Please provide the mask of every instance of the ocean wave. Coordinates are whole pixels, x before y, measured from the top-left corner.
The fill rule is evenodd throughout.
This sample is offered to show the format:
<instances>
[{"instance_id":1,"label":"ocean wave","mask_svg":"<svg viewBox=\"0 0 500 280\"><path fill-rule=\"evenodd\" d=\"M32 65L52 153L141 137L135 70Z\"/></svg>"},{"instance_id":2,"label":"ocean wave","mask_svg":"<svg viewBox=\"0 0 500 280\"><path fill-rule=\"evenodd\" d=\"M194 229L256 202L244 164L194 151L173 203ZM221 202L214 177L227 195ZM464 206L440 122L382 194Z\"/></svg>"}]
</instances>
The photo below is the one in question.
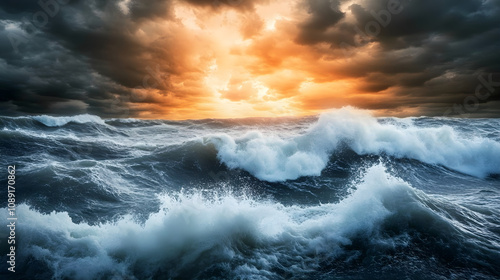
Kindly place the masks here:
<instances>
[{"instance_id":1,"label":"ocean wave","mask_svg":"<svg viewBox=\"0 0 500 280\"><path fill-rule=\"evenodd\" d=\"M80 115L72 116L66 116L56 117L44 115L38 116L33 116L32 118L37 121L49 127L56 127L63 126L71 122L83 124L84 123L95 123L104 125L105 124L104 120L97 116L93 115L85 114Z\"/></svg>"},{"instance_id":2,"label":"ocean wave","mask_svg":"<svg viewBox=\"0 0 500 280\"><path fill-rule=\"evenodd\" d=\"M449 126L427 127L416 126L407 120L401 123L393 122L381 123L368 112L349 107L322 114L318 121L309 128L305 134L285 139L278 136L265 135L258 131L252 131L239 138L223 134L212 135L206 138L206 142L214 144L218 151L218 158L230 168L241 168L262 180L273 182L294 179L304 176L319 176L336 150L347 147L360 155L372 154L376 155L385 154L399 158L415 159L428 164L441 165L456 171L481 178L491 174L500 174L500 143L491 139L478 137L469 137Z\"/></svg>"},{"instance_id":3,"label":"ocean wave","mask_svg":"<svg viewBox=\"0 0 500 280\"><path fill-rule=\"evenodd\" d=\"M348 197L339 202L308 206L287 206L268 200L258 200L247 197L236 197L230 194L214 194L208 197L199 191L192 194L174 194L161 196L162 205L159 211L150 215L143 224L129 215L116 222L93 225L83 223L75 224L66 212L39 213L25 204L18 206L19 225L18 232L24 238L20 244L20 257L32 258L53 273L47 278L64 279L97 279L102 278L137 279L206 278L211 275L243 279L268 278L281 279L293 276L298 277L316 269L341 270L350 263L360 261L365 264L375 260L374 255L399 248L406 248L414 239L411 228L420 232L415 236L424 239L426 232L433 231L431 235L437 242L428 241L432 254L431 261L439 262L450 253L460 259L459 250L465 250L460 229L428 207L425 203L437 203L405 182L388 174L384 167L380 164L370 168ZM487 258L479 261L492 261L477 248L473 254L468 252L469 257ZM333 263L340 259L343 266L326 266L319 263ZM494 260L499 255L489 252ZM438 250L444 250L441 257ZM454 260L455 265L461 261Z\"/></svg>"}]
</instances>

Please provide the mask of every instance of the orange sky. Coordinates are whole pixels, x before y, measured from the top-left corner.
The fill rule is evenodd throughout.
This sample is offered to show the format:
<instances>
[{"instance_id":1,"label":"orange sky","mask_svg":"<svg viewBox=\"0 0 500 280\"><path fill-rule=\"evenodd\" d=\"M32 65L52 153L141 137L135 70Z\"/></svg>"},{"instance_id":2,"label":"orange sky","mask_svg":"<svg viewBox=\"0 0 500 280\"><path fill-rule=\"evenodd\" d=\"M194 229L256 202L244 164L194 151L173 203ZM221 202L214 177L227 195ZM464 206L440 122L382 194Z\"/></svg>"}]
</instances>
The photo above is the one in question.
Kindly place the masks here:
<instances>
[{"instance_id":1,"label":"orange sky","mask_svg":"<svg viewBox=\"0 0 500 280\"><path fill-rule=\"evenodd\" d=\"M241 11L237 9L222 9L216 12L210 7L199 7L178 2L173 8L174 20L150 21L143 24L133 35L145 44L165 44L165 62L161 62L161 56L157 63L176 63L172 65L163 65L159 67L175 73L164 76L170 85L168 92L156 89L136 90L136 96L153 96L156 101L154 110L141 112L139 117L148 118L156 118L160 112L167 119L203 118L225 118L261 116L310 115L329 108L341 107L347 105L361 105L376 99L380 101L381 94L366 93L359 88L362 81L358 78L345 75L342 69L362 58L365 62L371 59L369 49L377 47L370 45L358 50L354 56L346 58L342 50L332 50L328 44L320 44L313 46L296 43L298 31L297 25L308 17L309 13L294 1L271 2L263 1L252 8ZM135 105L150 107L151 103ZM383 94L386 99L390 92ZM165 35L172 37L164 40Z\"/></svg>"},{"instance_id":2,"label":"orange sky","mask_svg":"<svg viewBox=\"0 0 500 280\"><path fill-rule=\"evenodd\" d=\"M419 0L295 0L289 1L257 0L111 0L107 1L73 1L59 7L59 12L41 25L39 21L29 24L23 18L43 8L36 3L0 2L0 14L6 18L0 21L0 71L6 78L0 81L0 87L5 89L0 97L0 110L6 115L40 114L63 115L88 113L104 117L184 119L295 116L316 114L329 109L350 106L372 110L378 115L403 116L442 116L451 111L451 115L499 116L500 98L495 89L499 85L500 5L494 1Z\"/></svg>"}]
</instances>

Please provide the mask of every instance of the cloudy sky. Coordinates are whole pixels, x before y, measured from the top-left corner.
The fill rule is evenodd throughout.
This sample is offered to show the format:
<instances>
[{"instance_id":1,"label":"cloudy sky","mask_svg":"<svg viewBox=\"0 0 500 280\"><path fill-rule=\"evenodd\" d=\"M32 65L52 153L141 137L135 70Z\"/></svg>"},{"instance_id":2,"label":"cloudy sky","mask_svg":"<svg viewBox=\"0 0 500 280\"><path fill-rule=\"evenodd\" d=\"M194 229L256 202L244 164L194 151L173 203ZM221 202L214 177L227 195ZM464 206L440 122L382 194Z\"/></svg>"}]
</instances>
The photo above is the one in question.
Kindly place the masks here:
<instances>
[{"instance_id":1,"label":"cloudy sky","mask_svg":"<svg viewBox=\"0 0 500 280\"><path fill-rule=\"evenodd\" d=\"M347 105L373 110L379 115L410 116L430 115L489 116L500 117L500 0L296 0L288 1L254 0L1 0L0 8L0 115L44 114L67 115L87 113L107 117L163 118L172 119L207 118L225 118L259 116L310 115Z\"/></svg>"}]
</instances>

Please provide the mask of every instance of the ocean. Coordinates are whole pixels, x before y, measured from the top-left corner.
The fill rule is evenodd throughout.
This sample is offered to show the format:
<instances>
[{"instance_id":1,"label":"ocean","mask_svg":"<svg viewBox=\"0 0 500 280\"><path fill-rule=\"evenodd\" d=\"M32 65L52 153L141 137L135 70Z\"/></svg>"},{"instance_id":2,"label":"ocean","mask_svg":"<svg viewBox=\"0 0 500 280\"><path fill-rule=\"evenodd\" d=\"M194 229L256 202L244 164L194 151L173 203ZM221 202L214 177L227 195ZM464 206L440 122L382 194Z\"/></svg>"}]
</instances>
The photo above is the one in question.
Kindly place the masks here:
<instances>
[{"instance_id":1,"label":"ocean","mask_svg":"<svg viewBox=\"0 0 500 280\"><path fill-rule=\"evenodd\" d=\"M309 117L186 120L182 121L123 119L104 119L91 115L64 117L38 116L0 117L0 161L3 172L0 197L3 201L0 219L9 226L8 185L8 166L15 166L15 272L9 271L9 227L2 226L0 252L2 252L0 278L5 279L500 279L500 119L420 118L378 118L365 111L344 108Z\"/></svg>"}]
</instances>

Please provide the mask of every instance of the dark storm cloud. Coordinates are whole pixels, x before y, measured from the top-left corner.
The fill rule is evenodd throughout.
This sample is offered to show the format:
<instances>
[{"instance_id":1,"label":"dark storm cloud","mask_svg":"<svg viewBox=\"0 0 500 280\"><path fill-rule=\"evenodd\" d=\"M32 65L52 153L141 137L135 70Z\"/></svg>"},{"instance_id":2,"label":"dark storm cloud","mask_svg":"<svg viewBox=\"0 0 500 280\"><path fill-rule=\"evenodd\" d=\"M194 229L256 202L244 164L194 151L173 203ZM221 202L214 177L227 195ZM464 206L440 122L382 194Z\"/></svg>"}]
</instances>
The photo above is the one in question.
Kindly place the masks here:
<instances>
[{"instance_id":1,"label":"dark storm cloud","mask_svg":"<svg viewBox=\"0 0 500 280\"><path fill-rule=\"evenodd\" d=\"M159 0L152 0L150 1L132 1L129 7L131 15L134 20L143 19L150 20L156 18L164 18L168 16L170 12L171 1Z\"/></svg>"},{"instance_id":2,"label":"dark storm cloud","mask_svg":"<svg viewBox=\"0 0 500 280\"><path fill-rule=\"evenodd\" d=\"M153 51L151 46L143 46L130 35L137 27L139 22L169 16L170 3L166 1L131 1L128 15L122 12L118 1L42 1L47 4L45 9L35 1L0 1L0 13L5 16L0 25L0 65L1 77L0 82L1 102L9 102L7 108L16 110L16 112L3 112L7 114L42 113L60 114L90 112L104 116L113 116L110 106L118 102L124 106L128 105L120 100L124 97L130 97L132 88L144 86L144 77L151 75L147 69L153 69L158 64L140 56ZM157 84L161 89L166 90L167 86L163 84ZM169 69L163 68L159 70L168 73Z\"/></svg>"},{"instance_id":3,"label":"dark storm cloud","mask_svg":"<svg viewBox=\"0 0 500 280\"><path fill-rule=\"evenodd\" d=\"M165 94L169 94L168 76L191 71L170 46L179 45L175 34L165 31L164 35L151 42L146 43L137 39L136 32L143 22L159 20L175 20L172 10L172 0L131 0L127 6L127 11L123 11L123 1L115 0L41 0L46 4L44 8L33 0L0 1L0 14L4 20L0 22L0 62L2 62L0 85L0 102L11 104L2 106L16 112L4 112L4 114L44 113L63 114L67 111L64 107L65 104L75 109L75 103L70 101L75 100L88 106L78 106L76 113L86 111L103 116L114 116L110 107L128 106L129 102L151 102L151 98L139 98L131 93L135 88L153 88L161 90ZM182 2L202 8L207 6L211 10L232 9L244 11L252 10L255 1L229 0L186 0Z\"/></svg>"},{"instance_id":4,"label":"dark storm cloud","mask_svg":"<svg viewBox=\"0 0 500 280\"><path fill-rule=\"evenodd\" d=\"M343 75L366 78L360 89L369 92L379 92L397 86L395 93L404 96L411 95L422 102L432 104L433 100L440 100L442 95L446 97L440 105L445 106L455 103L461 103L468 92L473 94L478 82L473 73L500 73L500 6L500 1L496 0L483 1L477 0L422 0L418 1L402 0L385 0L363 1L350 5L347 11L336 10L338 5L330 5L331 1L325 0L319 1L307 0L312 5L323 6L322 13L310 10L310 17L301 25L297 41L303 44L329 43L333 51L343 50L347 57L354 57L359 50L370 43L378 43L380 48L375 50L370 60L354 60L343 69ZM350 13L355 21L341 20L332 14L329 22L325 22L325 13L341 14L341 12ZM457 76L468 82L458 83L451 80L450 76ZM402 106L411 101L394 98L394 102ZM383 101L388 108L391 101ZM311 22L323 23L315 26ZM493 96L488 101L496 100ZM495 114L500 117L500 110ZM332 9L326 9L329 4Z\"/></svg>"},{"instance_id":5,"label":"dark storm cloud","mask_svg":"<svg viewBox=\"0 0 500 280\"><path fill-rule=\"evenodd\" d=\"M155 89L165 95L172 94L171 76L189 75L191 80L203 80L195 61L188 63L181 53L191 42L182 42L178 37L181 32L175 29L176 18L172 5L191 5L201 14L232 10L239 12L245 18L260 20L258 16L252 16L256 5L271 2L264 0L131 0L125 8L122 0L41 0L48 5L44 9L34 0L1 0L0 5L0 107L2 114L73 114L87 112L106 117L136 115L141 109L136 104L169 102L152 96L137 96L133 91L138 88ZM316 45L328 44L331 57L348 58L340 73L320 73L324 81L339 78L359 78L359 91L386 96L364 106L373 109L395 109L406 106L419 107L423 113L442 115L452 104L462 104L481 83L478 79L479 74L500 73L500 0L360 0L355 3L345 0L303 0L298 7L308 15L295 23L297 30L293 41L314 51ZM139 35L142 25L157 22L172 22L171 28L162 29L162 36L144 38ZM500 109L495 110L500 94L500 88L495 87L496 91L486 99L477 100L485 111L475 110L478 115L494 112L500 116ZM202 92L184 89L176 92L176 98L189 100L194 103ZM255 38L260 31L261 27L254 29L247 28L247 38ZM361 57L356 54L366 50L370 46L370 55ZM263 48L261 56L269 57L270 48ZM284 59L279 52L277 56L280 62ZM493 81L500 82L497 74Z\"/></svg>"},{"instance_id":6,"label":"dark storm cloud","mask_svg":"<svg viewBox=\"0 0 500 280\"><path fill-rule=\"evenodd\" d=\"M317 43L324 39L323 36L324 32L329 28L335 25L338 21L344 17L344 13L339 10L340 3L336 0L327 1L323 0L308 0L303 4L311 16L303 23L299 25L300 31L297 40L300 43L306 44Z\"/></svg>"},{"instance_id":7,"label":"dark storm cloud","mask_svg":"<svg viewBox=\"0 0 500 280\"><path fill-rule=\"evenodd\" d=\"M28 0L5 0L0 3L2 10L9 14L14 14L28 12L34 12L39 11L40 7L37 2L38 1Z\"/></svg>"}]
</instances>

